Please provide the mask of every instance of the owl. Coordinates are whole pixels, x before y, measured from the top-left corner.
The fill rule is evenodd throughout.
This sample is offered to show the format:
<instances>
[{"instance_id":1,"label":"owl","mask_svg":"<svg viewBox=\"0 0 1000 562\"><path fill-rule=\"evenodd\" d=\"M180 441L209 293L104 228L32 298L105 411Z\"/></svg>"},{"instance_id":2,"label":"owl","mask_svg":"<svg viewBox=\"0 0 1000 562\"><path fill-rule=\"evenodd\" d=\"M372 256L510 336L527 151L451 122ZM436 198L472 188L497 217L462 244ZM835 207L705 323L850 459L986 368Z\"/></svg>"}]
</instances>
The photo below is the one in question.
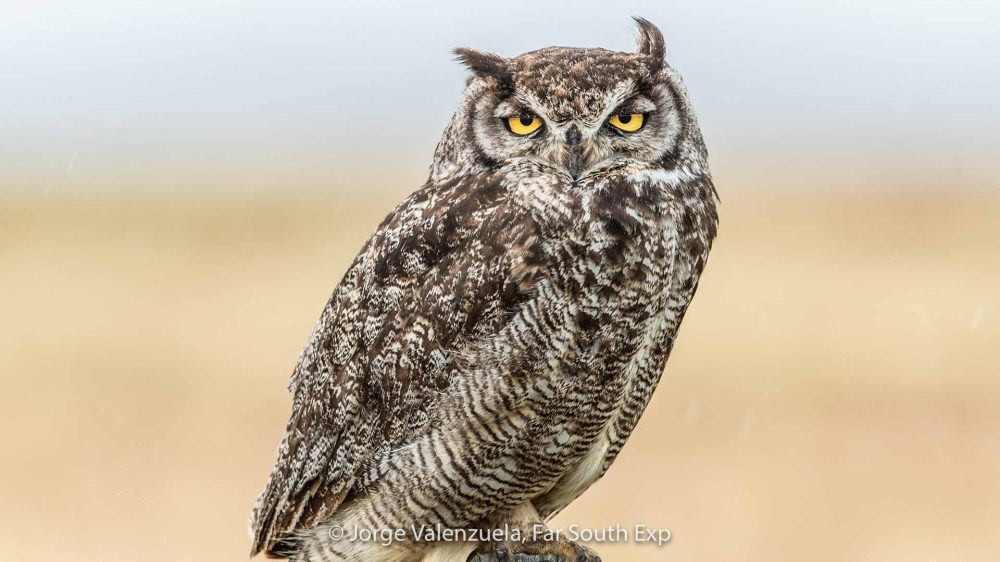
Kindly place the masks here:
<instances>
[{"instance_id":1,"label":"owl","mask_svg":"<svg viewBox=\"0 0 1000 562\"><path fill-rule=\"evenodd\" d=\"M470 73L463 95L436 148L426 183L390 212L358 254L326 304L291 377L292 410L272 474L251 515L252 552L312 562L516 561L521 562L600 560L589 549L545 532L545 522L573 501L608 470L635 427L658 382L716 235L718 198L709 171L705 146L687 92L678 74L665 63L664 37L652 23L638 18L637 52L551 47L509 58L463 48L455 51Z\"/></svg>"}]
</instances>

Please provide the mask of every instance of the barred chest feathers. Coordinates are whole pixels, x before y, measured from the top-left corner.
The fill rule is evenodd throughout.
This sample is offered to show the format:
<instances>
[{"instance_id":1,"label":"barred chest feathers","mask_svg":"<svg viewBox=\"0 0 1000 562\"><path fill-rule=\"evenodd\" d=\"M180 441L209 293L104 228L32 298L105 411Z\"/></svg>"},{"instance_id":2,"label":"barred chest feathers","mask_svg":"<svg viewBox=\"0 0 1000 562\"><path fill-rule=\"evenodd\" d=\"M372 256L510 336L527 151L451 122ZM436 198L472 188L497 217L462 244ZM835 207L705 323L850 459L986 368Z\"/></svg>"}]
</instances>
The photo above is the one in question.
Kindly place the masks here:
<instances>
[{"instance_id":1,"label":"barred chest feathers","mask_svg":"<svg viewBox=\"0 0 1000 562\"><path fill-rule=\"evenodd\" d=\"M542 517L550 517L574 500L602 476L624 444L650 399L673 343L677 328L691 298L715 227L710 215L715 209L701 209L702 181L710 181L688 170L673 174L642 171L624 174L583 186L588 193L580 197L583 224L580 231L588 247L587 255L601 257L592 264L606 275L617 275L615 296L604 303L602 322L614 325L615 334L631 334L632 345L620 343L631 338L619 338L613 354L629 358L618 370L598 363L582 366L592 374L610 368L611 372L604 372L593 389L592 407L577 415L591 415L600 426L592 443L553 487L534 502ZM542 209L560 199L542 191L535 191L535 197L527 196L527 204ZM551 210L543 216L560 216ZM580 374L567 372L565 376L572 377Z\"/></svg>"}]
</instances>

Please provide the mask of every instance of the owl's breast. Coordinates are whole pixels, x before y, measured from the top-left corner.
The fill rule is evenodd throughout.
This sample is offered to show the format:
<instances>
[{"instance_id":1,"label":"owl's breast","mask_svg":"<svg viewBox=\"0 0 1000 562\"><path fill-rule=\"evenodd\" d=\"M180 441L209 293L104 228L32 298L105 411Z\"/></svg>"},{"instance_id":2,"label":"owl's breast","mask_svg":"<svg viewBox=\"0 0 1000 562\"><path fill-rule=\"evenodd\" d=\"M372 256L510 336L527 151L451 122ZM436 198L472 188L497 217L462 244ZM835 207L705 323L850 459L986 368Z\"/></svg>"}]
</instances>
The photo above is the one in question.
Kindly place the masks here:
<instances>
[{"instance_id":1,"label":"owl's breast","mask_svg":"<svg viewBox=\"0 0 1000 562\"><path fill-rule=\"evenodd\" d=\"M559 269L575 272L563 280L569 292L582 295L573 311L575 326L571 352L564 357L563 376L574 385L578 398L587 403L586 415L577 414L584 426L604 426L625 403L625 399L638 374L663 359L662 344L672 317L671 304L677 248L677 233L672 216L653 207L636 205L631 207L607 207L591 214L592 219L583 226L575 250L565 256L578 262Z\"/></svg>"},{"instance_id":2,"label":"owl's breast","mask_svg":"<svg viewBox=\"0 0 1000 562\"><path fill-rule=\"evenodd\" d=\"M575 450L576 458L567 471L551 488L533 501L544 518L556 513L589 488L607 469L624 444L650 399L662 372L680 321L693 292L686 289L691 284L686 280L692 270L689 257L680 249L682 236L671 212L655 216L651 211L646 221L639 221L621 236L619 260L613 265L608 264L606 275L612 276L615 291L609 291L599 321L601 328L590 334L582 329L579 342L582 350L590 346L601 351L593 352L576 366L590 384L581 386L577 400L587 404L576 411L572 429L580 434L588 447Z\"/></svg>"}]
</instances>

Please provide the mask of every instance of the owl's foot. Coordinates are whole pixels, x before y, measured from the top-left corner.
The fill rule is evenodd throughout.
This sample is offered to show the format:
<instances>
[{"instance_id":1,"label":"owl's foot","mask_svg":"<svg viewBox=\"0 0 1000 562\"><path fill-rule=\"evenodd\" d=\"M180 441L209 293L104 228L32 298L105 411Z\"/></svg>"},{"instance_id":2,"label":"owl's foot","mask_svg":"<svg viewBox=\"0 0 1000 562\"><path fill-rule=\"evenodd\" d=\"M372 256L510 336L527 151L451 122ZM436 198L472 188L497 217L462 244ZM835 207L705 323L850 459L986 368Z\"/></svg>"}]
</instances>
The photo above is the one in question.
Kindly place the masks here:
<instances>
[{"instance_id":1,"label":"owl's foot","mask_svg":"<svg viewBox=\"0 0 1000 562\"><path fill-rule=\"evenodd\" d=\"M589 549L569 540L559 532L548 529L532 503L526 502L507 512L500 514L486 524L495 529L517 529L519 533L511 533L502 540L480 543L479 547L467 558L467 562L601 562L599 556Z\"/></svg>"},{"instance_id":2,"label":"owl's foot","mask_svg":"<svg viewBox=\"0 0 1000 562\"><path fill-rule=\"evenodd\" d=\"M524 543L507 541L484 545L470 556L466 562L601 562L600 557L593 551L576 543L562 539L557 541Z\"/></svg>"}]
</instances>

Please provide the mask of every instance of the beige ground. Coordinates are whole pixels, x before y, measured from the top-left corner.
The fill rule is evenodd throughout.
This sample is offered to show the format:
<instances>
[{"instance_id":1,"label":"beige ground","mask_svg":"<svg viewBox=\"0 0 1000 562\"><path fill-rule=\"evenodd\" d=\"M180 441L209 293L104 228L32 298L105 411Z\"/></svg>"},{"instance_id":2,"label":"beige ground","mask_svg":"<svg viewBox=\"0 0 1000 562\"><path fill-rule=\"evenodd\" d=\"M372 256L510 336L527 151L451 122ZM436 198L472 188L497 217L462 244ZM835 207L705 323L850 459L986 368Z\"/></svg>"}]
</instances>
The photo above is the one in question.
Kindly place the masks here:
<instances>
[{"instance_id":1,"label":"beige ground","mask_svg":"<svg viewBox=\"0 0 1000 562\"><path fill-rule=\"evenodd\" d=\"M971 562L1000 559L1000 250L1000 199L935 197L821 198L764 196L724 201L721 236L658 395L629 445L607 477L557 519L559 524L669 526L674 538L666 548L628 545L597 547L609 562L668 560L788 562L938 560ZM245 517L271 466L273 452L289 410L286 378L326 297L354 252L390 205L384 197L366 202L243 200L8 200L0 202L0 444L0 560L245 560Z\"/></svg>"}]
</instances>

